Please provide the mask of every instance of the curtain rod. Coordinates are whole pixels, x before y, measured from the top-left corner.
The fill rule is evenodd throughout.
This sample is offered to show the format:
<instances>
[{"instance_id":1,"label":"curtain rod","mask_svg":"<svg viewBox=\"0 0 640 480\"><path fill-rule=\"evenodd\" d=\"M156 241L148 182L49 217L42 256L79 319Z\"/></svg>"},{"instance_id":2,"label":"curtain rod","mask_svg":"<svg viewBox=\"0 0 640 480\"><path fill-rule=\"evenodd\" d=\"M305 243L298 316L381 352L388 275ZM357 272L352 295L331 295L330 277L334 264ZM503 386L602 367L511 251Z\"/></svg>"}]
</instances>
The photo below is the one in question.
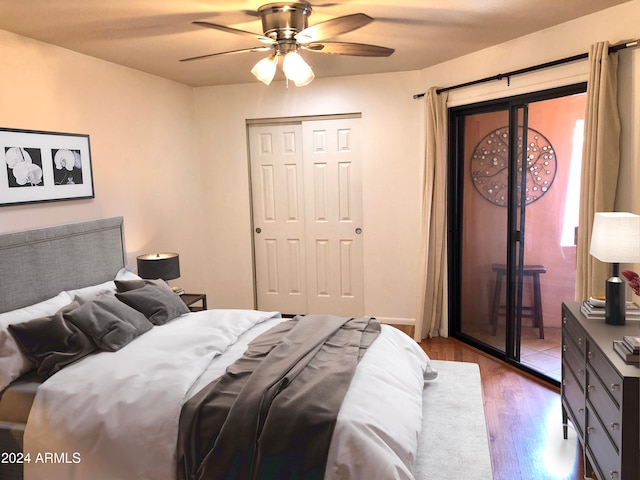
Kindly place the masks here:
<instances>
[{"instance_id":1,"label":"curtain rod","mask_svg":"<svg viewBox=\"0 0 640 480\"><path fill-rule=\"evenodd\" d=\"M588 58L588 53L584 53L536 65L508 72L503 74L499 74L443 88L436 90L437 94L448 91L502 79L506 78L509 86L510 77L539 70L572 62ZM608 47L608 53L613 53L623 49L639 46L639 40L635 39L619 44ZM424 97L425 93L412 95L414 99L418 99Z\"/></svg>"}]
</instances>

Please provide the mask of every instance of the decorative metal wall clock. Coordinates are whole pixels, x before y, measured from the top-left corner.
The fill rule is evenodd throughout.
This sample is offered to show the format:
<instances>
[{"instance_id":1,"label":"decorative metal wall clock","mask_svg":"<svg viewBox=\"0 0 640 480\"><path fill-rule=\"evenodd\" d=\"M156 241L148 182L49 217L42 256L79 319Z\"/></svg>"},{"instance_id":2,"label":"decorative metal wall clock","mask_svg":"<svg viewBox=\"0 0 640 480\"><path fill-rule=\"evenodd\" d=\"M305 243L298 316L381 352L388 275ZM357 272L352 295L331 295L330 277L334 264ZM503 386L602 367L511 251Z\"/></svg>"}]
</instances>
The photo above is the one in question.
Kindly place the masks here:
<instances>
[{"instance_id":1,"label":"decorative metal wall clock","mask_svg":"<svg viewBox=\"0 0 640 480\"><path fill-rule=\"evenodd\" d=\"M507 206L508 198L508 165L509 143L509 127L505 126L496 129L487 134L478 144L472 154L470 164L470 172L473 184L477 191L490 203L501 206ZM550 188L555 178L557 167L557 161L554 148L546 137L535 129L527 128L525 204L530 204L540 199ZM523 127L518 127L518 169L522 169L523 135Z\"/></svg>"}]
</instances>

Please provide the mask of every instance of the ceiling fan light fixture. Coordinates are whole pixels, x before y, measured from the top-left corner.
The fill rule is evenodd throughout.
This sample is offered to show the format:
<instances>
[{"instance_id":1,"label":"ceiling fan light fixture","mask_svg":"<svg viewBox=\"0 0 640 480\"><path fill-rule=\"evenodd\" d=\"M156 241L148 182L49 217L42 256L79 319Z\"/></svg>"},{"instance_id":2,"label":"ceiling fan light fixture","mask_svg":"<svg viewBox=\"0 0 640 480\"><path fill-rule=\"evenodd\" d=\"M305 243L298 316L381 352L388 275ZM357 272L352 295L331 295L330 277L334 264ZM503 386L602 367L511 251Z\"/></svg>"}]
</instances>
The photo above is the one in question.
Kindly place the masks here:
<instances>
[{"instance_id":1,"label":"ceiling fan light fixture","mask_svg":"<svg viewBox=\"0 0 640 480\"><path fill-rule=\"evenodd\" d=\"M191 22L199 26L252 38L267 45L196 56L179 60L187 61L233 54L271 51L271 55L257 63L251 70L252 74L267 86L271 84L275 76L280 57L283 57L282 66L287 82L291 81L297 86L304 86L310 83L315 77L313 70L302 58L299 53L300 49L326 54L366 57L387 57L393 53L394 49L375 45L347 42L325 41L363 27L375 19L363 13L356 13L333 18L309 26L308 19L312 12L312 7L307 1L285 2L271 3L261 6L257 12L262 24L262 35L224 25L201 21Z\"/></svg>"},{"instance_id":2,"label":"ceiling fan light fixture","mask_svg":"<svg viewBox=\"0 0 640 480\"><path fill-rule=\"evenodd\" d=\"M308 85L315 77L312 69L297 52L291 51L286 54L283 61L283 70L287 78L295 83L297 87Z\"/></svg>"},{"instance_id":3,"label":"ceiling fan light fixture","mask_svg":"<svg viewBox=\"0 0 640 480\"><path fill-rule=\"evenodd\" d=\"M278 61L276 55L270 55L256 63L251 72L256 78L268 86L272 81L275 75Z\"/></svg>"}]
</instances>

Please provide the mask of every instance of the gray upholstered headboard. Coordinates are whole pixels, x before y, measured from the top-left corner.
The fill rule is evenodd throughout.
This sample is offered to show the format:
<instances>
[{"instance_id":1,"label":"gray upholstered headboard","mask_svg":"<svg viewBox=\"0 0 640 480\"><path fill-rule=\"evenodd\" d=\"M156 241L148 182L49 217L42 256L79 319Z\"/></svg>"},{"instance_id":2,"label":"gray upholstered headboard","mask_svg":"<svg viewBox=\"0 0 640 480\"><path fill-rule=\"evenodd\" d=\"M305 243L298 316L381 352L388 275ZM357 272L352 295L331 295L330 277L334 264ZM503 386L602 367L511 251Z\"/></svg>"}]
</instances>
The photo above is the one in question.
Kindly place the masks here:
<instances>
[{"instance_id":1,"label":"gray upholstered headboard","mask_svg":"<svg viewBox=\"0 0 640 480\"><path fill-rule=\"evenodd\" d=\"M52 297L63 291L101 283L114 279L119 269L126 265L126 252L124 242L123 217L114 217L0 235L0 313L27 306Z\"/></svg>"}]
</instances>

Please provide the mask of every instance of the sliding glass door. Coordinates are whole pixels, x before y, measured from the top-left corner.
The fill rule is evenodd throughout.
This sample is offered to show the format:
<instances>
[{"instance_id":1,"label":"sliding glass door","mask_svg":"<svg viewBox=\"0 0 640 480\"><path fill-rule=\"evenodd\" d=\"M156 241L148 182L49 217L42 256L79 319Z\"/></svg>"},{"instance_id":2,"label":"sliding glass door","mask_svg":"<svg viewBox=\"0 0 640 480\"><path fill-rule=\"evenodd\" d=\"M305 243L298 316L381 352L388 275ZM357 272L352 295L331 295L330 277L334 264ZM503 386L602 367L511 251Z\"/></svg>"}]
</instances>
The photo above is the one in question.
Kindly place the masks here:
<instances>
[{"instance_id":1,"label":"sliding glass door","mask_svg":"<svg viewBox=\"0 0 640 480\"><path fill-rule=\"evenodd\" d=\"M449 291L452 335L536 374L554 381L560 377L560 306L563 300L573 300L575 269L575 230L577 226L577 210L581 140L573 131L581 132L584 109L584 85L474 105L450 109L450 273Z\"/></svg>"}]
</instances>

